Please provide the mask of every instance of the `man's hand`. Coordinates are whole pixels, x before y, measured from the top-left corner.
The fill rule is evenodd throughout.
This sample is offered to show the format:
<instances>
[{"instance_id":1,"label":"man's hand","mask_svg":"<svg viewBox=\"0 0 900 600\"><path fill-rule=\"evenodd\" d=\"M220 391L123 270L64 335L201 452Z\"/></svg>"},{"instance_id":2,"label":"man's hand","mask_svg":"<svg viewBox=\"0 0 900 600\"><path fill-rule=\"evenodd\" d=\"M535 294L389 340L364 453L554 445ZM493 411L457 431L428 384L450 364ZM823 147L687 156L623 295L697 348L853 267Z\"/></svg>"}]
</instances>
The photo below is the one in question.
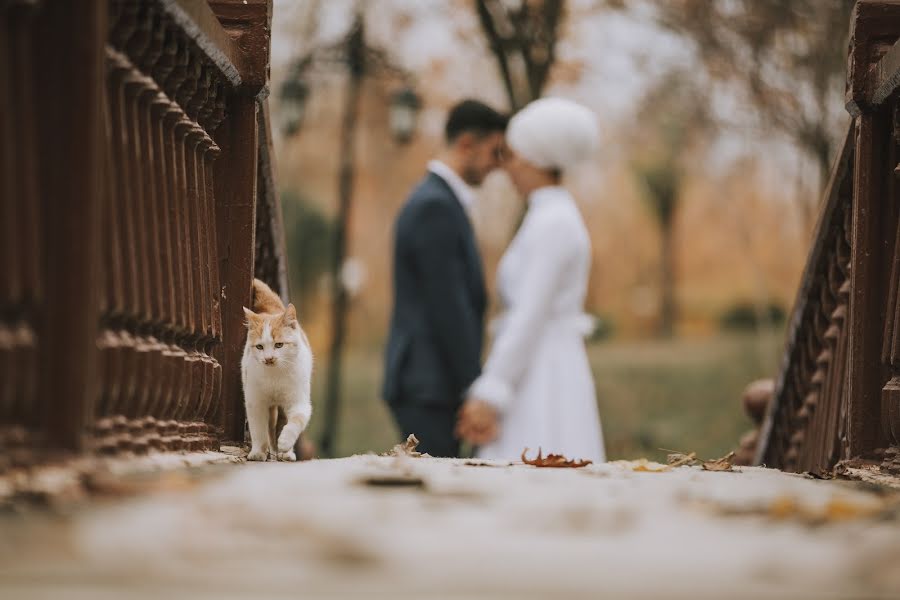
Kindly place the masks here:
<instances>
[{"instance_id":1,"label":"man's hand","mask_svg":"<svg viewBox=\"0 0 900 600\"><path fill-rule=\"evenodd\" d=\"M476 398L469 398L463 405L459 412L456 428L457 437L473 445L484 445L496 439L499 427L497 411L489 404Z\"/></svg>"}]
</instances>

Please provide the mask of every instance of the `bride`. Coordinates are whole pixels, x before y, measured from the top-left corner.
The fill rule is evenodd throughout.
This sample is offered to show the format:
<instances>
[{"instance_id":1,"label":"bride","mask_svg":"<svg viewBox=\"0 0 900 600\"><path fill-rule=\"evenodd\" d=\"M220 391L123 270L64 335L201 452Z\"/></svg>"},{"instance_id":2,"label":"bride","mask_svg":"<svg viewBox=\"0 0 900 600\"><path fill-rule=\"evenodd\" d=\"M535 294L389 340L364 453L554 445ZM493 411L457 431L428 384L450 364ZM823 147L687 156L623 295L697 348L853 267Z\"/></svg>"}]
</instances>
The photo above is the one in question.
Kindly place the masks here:
<instances>
[{"instance_id":1,"label":"bride","mask_svg":"<svg viewBox=\"0 0 900 600\"><path fill-rule=\"evenodd\" d=\"M517 459L526 447L575 459L606 460L593 382L583 339L592 330L593 320L582 311L590 272L591 249L589 236L573 197L561 184L563 170L592 156L597 143L597 125L593 112L573 102L554 97L532 102L511 119L506 133L510 155L503 164L518 192L528 200L526 218L498 266L498 286L505 312L493 325L494 343L482 373L471 387L459 415L456 435L475 445L481 458Z\"/></svg>"}]
</instances>

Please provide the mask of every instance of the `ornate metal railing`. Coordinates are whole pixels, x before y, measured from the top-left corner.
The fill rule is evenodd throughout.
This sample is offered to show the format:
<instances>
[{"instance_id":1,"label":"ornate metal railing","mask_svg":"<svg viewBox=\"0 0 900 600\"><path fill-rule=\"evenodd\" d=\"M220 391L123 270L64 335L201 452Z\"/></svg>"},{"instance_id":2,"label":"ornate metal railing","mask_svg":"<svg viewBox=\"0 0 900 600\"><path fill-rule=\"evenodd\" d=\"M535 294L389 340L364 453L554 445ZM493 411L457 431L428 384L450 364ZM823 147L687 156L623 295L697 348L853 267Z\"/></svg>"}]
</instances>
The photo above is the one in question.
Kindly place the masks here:
<instances>
[{"instance_id":1,"label":"ornate metal railing","mask_svg":"<svg viewBox=\"0 0 900 600\"><path fill-rule=\"evenodd\" d=\"M766 464L789 470L813 471L825 468L847 453L847 397L846 392L847 332L850 256L851 169L855 137L850 130L845 139L828 184L813 246L803 276L788 329L788 343L781 372L775 387L776 411L770 414L764 426L763 437L766 442L766 451L760 460Z\"/></svg>"},{"instance_id":2,"label":"ornate metal railing","mask_svg":"<svg viewBox=\"0 0 900 600\"><path fill-rule=\"evenodd\" d=\"M851 30L847 106L853 118L847 137L833 170L823 206L823 210L791 320L785 359L763 427L757 452L757 462L794 471L824 471L843 460L858 459L874 461L890 472L900 472L900 307L900 190L896 184L900 168L900 103L897 92L900 79L900 4L883 0L860 0L855 8Z\"/></svg>"},{"instance_id":3,"label":"ornate metal railing","mask_svg":"<svg viewBox=\"0 0 900 600\"><path fill-rule=\"evenodd\" d=\"M274 288L286 292L278 203L274 193L264 102L268 73L270 1L88 0L79 3L14 0L0 0L0 47L11 51L0 53L0 421L0 449L96 449L106 452L212 448L223 438L238 439L244 434L238 365L244 337L241 306L248 303L256 264Z\"/></svg>"}]
</instances>

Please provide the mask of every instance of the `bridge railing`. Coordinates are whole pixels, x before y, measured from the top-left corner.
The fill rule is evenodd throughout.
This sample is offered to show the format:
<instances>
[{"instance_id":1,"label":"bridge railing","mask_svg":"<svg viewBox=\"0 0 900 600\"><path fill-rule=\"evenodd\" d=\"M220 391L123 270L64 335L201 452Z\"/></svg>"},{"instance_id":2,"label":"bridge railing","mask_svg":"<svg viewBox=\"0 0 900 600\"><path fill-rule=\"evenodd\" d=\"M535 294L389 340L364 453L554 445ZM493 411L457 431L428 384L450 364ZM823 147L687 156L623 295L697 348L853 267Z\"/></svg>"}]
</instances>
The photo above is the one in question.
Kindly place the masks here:
<instances>
[{"instance_id":1,"label":"bridge railing","mask_svg":"<svg viewBox=\"0 0 900 600\"><path fill-rule=\"evenodd\" d=\"M784 361L762 429L756 462L793 471L818 471L830 469L843 460L860 459L878 462L888 471L900 472L900 295L900 121L900 42L900 4L883 0L860 0L854 10L851 33L846 104L853 120L832 171L814 241L791 318Z\"/></svg>"},{"instance_id":2,"label":"bridge railing","mask_svg":"<svg viewBox=\"0 0 900 600\"><path fill-rule=\"evenodd\" d=\"M265 95L267 90L271 4L269 0L146 0L87 0L79 2L0 0L0 46L12 51L0 53L0 393L0 446L18 449L23 457L34 449L99 450L106 452L212 448L223 439L240 439L244 434L239 365L245 331L241 306L250 302L250 283L257 270L278 290L286 292L279 208L274 190Z\"/></svg>"}]
</instances>

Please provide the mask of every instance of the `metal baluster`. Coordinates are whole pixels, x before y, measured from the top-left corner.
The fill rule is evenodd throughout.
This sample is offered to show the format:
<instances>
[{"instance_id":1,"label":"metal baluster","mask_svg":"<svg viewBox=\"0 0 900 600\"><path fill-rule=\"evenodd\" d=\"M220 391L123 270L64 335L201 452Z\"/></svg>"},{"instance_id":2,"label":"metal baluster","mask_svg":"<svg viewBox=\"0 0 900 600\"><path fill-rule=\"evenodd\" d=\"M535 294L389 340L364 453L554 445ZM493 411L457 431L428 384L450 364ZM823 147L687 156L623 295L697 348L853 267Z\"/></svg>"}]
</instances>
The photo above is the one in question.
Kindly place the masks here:
<instances>
[{"instance_id":1,"label":"metal baluster","mask_svg":"<svg viewBox=\"0 0 900 600\"><path fill-rule=\"evenodd\" d=\"M10 70L15 107L12 112L15 117L12 121L15 131L13 138L17 146L17 189L9 201L18 205L18 240L21 245L17 265L21 290L19 321L13 332L16 362L11 379L17 381L14 390L18 420L30 429L35 429L39 424L36 402L37 370L37 343L34 326L35 313L42 301L42 285L40 269L42 257L39 228L39 213L40 195L38 190L37 117L35 110L35 85L32 59L33 19L37 12L37 5L20 1L12 4L9 20L11 25L10 50L7 55L13 58ZM4 364L11 364L1 358Z\"/></svg>"},{"instance_id":2,"label":"metal baluster","mask_svg":"<svg viewBox=\"0 0 900 600\"><path fill-rule=\"evenodd\" d=\"M160 173L160 190L162 201L159 207L166 255L166 263L163 273L167 283L164 290L167 306L166 327L161 336L162 346L163 374L161 378L164 387L160 395L158 405L153 408L152 414L157 417L161 417L173 402L176 391L179 358L177 354L176 342L178 323L178 287L177 246L178 242L172 219L174 202L172 179L173 175L170 160L171 146L170 142L171 134L168 118L173 103L165 92L174 72L179 43L171 30L166 33L161 56L153 70L153 76L162 89L153 106L155 119L157 120L157 133L160 158L158 166Z\"/></svg>"},{"instance_id":3,"label":"metal baluster","mask_svg":"<svg viewBox=\"0 0 900 600\"><path fill-rule=\"evenodd\" d=\"M185 293L187 324L182 343L185 354L183 372L185 379L178 402L172 418L182 417L192 403L197 385L195 364L198 359L194 348L196 332L196 316L194 304L196 270L194 264L195 248L195 240L192 239L190 203L187 162L187 137L192 123L183 115L175 125L176 139L176 153L178 168L179 225L184 244L184 253L183 258L186 277Z\"/></svg>"},{"instance_id":4,"label":"metal baluster","mask_svg":"<svg viewBox=\"0 0 900 600\"><path fill-rule=\"evenodd\" d=\"M9 7L0 4L0 239L0 286L0 307L4 312L0 314L0 395L0 422L19 423L15 362L15 338L13 332L13 313L21 297L21 285L19 279L19 258L17 234L18 225L17 204L15 200L16 180L14 120L17 116L14 112L14 86L12 80L12 66L17 57L17 53L10 52L10 36Z\"/></svg>"},{"instance_id":5,"label":"metal baluster","mask_svg":"<svg viewBox=\"0 0 900 600\"><path fill-rule=\"evenodd\" d=\"M200 277L201 266L199 259L197 231L196 188L197 188L195 162L197 141L193 133L195 123L188 117L187 112L197 94L201 68L197 60L190 60L187 67L186 77L176 96L176 100L181 107L184 113L176 128L180 133L180 163L183 177L182 181L184 230L186 242L188 274L188 296L190 320L188 336L186 340L187 363L186 367L190 375L190 383L188 387L187 402L181 404L175 418L182 421L196 409L203 382L202 364L198 344L202 325L200 296L201 292Z\"/></svg>"},{"instance_id":6,"label":"metal baluster","mask_svg":"<svg viewBox=\"0 0 900 600\"><path fill-rule=\"evenodd\" d=\"M189 189L191 222L195 244L193 261L196 280L194 304L197 321L194 339L196 385L192 399L195 404L188 409L189 419L196 420L201 417L211 382L211 371L204 351L209 328L205 300L209 292L207 279L208 267L205 259L204 233L205 229L202 169L201 164L202 145L205 135L204 129L193 123L187 137L187 162Z\"/></svg>"},{"instance_id":7,"label":"metal baluster","mask_svg":"<svg viewBox=\"0 0 900 600\"><path fill-rule=\"evenodd\" d=\"M153 107L159 93L159 88L153 78L145 74L152 72L164 53L164 32L161 16L152 3L148 3L140 21L140 37L129 45L129 51L141 73L137 104L137 150L141 159L139 184L142 188L140 216L143 224L143 259L146 269L143 277L145 313L138 323L139 342L137 348L142 375L142 382L133 409L133 416L142 418L151 414L151 408L159 403L163 384L161 379L164 359L161 351L166 347L160 340L164 319L161 293L163 262L160 258L161 252L161 224L158 218L158 206L161 194L160 185L156 177L156 163L160 160L156 150L156 126Z\"/></svg>"},{"instance_id":8,"label":"metal baluster","mask_svg":"<svg viewBox=\"0 0 900 600\"><path fill-rule=\"evenodd\" d=\"M109 351L109 366L112 377L109 386L109 400L102 415L109 416L121 413L133 392L129 389L132 357L132 337L126 330L126 321L136 313L136 282L138 273L135 267L135 259L133 215L129 209L129 183L132 179L132 166L127 154L130 138L125 92L125 80L130 74L130 65L123 55L116 53L109 76L110 91L109 96L113 128L113 169L116 173L113 224L113 264L117 267L116 280L113 290L115 297L115 309L110 325L114 332L111 337Z\"/></svg>"},{"instance_id":9,"label":"metal baluster","mask_svg":"<svg viewBox=\"0 0 900 600\"><path fill-rule=\"evenodd\" d=\"M157 294L159 301L159 319L160 325L157 331L158 389L146 411L148 415L158 416L162 407L166 405L172 395L172 371L171 356L168 350L171 342L175 314L173 261L174 257L172 246L166 164L164 118L170 102L163 92L158 90L150 104L151 146L154 157L152 176L154 180L155 192L154 218L157 224L157 247L160 279Z\"/></svg>"},{"instance_id":10,"label":"metal baluster","mask_svg":"<svg viewBox=\"0 0 900 600\"><path fill-rule=\"evenodd\" d=\"M148 316L142 323L142 345L137 349L144 354L142 362L145 366L144 392L135 411L135 416L142 417L149 415L152 407L158 404L162 386L161 379L163 368L162 344L159 337L164 319L162 301L162 270L160 235L161 226L158 220L159 188L155 175L158 158L155 151L155 126L152 106L158 95L159 89L150 77L143 77L144 84L139 97L140 133L141 149L143 159L142 178L144 193L143 220L146 225L145 250L148 267L146 275L148 298ZM147 60L155 60L151 55Z\"/></svg>"},{"instance_id":11,"label":"metal baluster","mask_svg":"<svg viewBox=\"0 0 900 600\"><path fill-rule=\"evenodd\" d=\"M135 261L132 266L136 273L134 311L129 314L129 371L128 375L129 385L125 403L120 412L130 418L139 417L138 409L144 402L149 383L148 345L144 333L150 318L149 283L150 261L148 245L148 233L144 217L145 213L144 161L140 128L141 116L140 98L144 87L144 77L134 69L125 78L126 107L129 138L127 158L131 165L128 187L128 211L132 224L131 244L134 248Z\"/></svg>"},{"instance_id":12,"label":"metal baluster","mask_svg":"<svg viewBox=\"0 0 900 600\"><path fill-rule=\"evenodd\" d=\"M207 153L209 179L207 183L209 191L211 236L210 245L212 253L216 258L212 263L213 295L212 299L213 315L213 331L217 342L211 352L216 361L216 367L214 373L214 404L208 416L209 423L221 423L224 403L223 382L224 372L222 366L224 348L222 328L222 279L220 269L218 238L218 205L215 194L214 165L221 153L219 145L213 145ZM205 127L212 136L216 132L224 120L226 111L226 92L222 83L216 83L213 87Z\"/></svg>"},{"instance_id":13,"label":"metal baluster","mask_svg":"<svg viewBox=\"0 0 900 600\"><path fill-rule=\"evenodd\" d=\"M200 379L201 383L195 406L191 411L191 418L195 420L202 419L210 402L213 382L213 362L206 352L211 328L208 298L210 294L210 258L207 253L207 237L209 224L206 209L206 195L204 155L206 143L209 138L202 126L197 123L201 113L209 98L210 73L207 67L198 64L196 86L196 90L187 107L187 111L194 121L189 136L194 188L192 205L194 209L197 247L196 258L199 292L196 296L196 304L200 322L195 346L199 360Z\"/></svg>"},{"instance_id":14,"label":"metal baluster","mask_svg":"<svg viewBox=\"0 0 900 600\"><path fill-rule=\"evenodd\" d=\"M107 51L106 97L104 103L106 148L105 153L105 166L107 181L103 196L101 211L100 241L101 265L104 288L101 295L101 327L98 338L98 375L100 383L94 417L109 414L111 403L111 396L117 392L117 368L115 359L118 345L118 337L112 327L116 317L121 317L122 312L121 289L121 264L119 250L119 235L117 213L118 172L113 157L116 150L116 136L112 108L115 92L120 84L115 78L115 66Z\"/></svg>"},{"instance_id":15,"label":"metal baluster","mask_svg":"<svg viewBox=\"0 0 900 600\"><path fill-rule=\"evenodd\" d=\"M210 207L212 200L209 195L210 189L209 179L211 175L208 160L210 148L213 144L212 140L200 126L197 131L201 134L201 142L198 148L199 152L198 166L199 176L198 194L201 224L201 238L200 242L202 263L205 267L202 274L205 283L203 296L204 328L202 351L206 382L200 407L198 407L198 418L206 423L215 397L216 362L210 353L215 342L213 330L213 312L212 299L214 294L213 273L216 268L210 243L214 217Z\"/></svg>"},{"instance_id":16,"label":"metal baluster","mask_svg":"<svg viewBox=\"0 0 900 600\"><path fill-rule=\"evenodd\" d=\"M170 100L163 121L163 127L165 131L165 156L168 216L167 221L171 237L172 262L174 282L174 312L171 329L167 336L167 349L166 354L171 376L171 393L166 399L159 412L159 419L170 419L184 392L184 384L187 380L184 376L184 362L186 355L180 344L187 330L186 299L186 283L187 275L184 266L185 248L179 211L180 199L175 127L181 116L181 112L176 103Z\"/></svg>"},{"instance_id":17,"label":"metal baluster","mask_svg":"<svg viewBox=\"0 0 900 600\"><path fill-rule=\"evenodd\" d=\"M842 370L840 361L841 349L838 344L841 330L837 315L839 307L838 289L840 285L840 274L837 264L836 243L835 248L829 260L827 278L825 285L827 300L825 307L827 319L826 329L823 335L824 344L830 356L828 373L825 385L827 392L827 415L820 446L818 470L824 470L830 468L830 462L834 444L837 415L839 408L841 389L840 379Z\"/></svg>"},{"instance_id":18,"label":"metal baluster","mask_svg":"<svg viewBox=\"0 0 900 600\"><path fill-rule=\"evenodd\" d=\"M163 121L166 134L165 149L167 176L167 191L169 214L168 222L171 227L173 246L173 263L175 279L175 309L174 330L168 340L167 357L172 369L172 393L167 402L160 412L160 419L170 420L178 405L184 401L185 390L190 379L185 367L186 351L180 346L189 329L188 300L188 276L185 259L186 249L182 224L181 207L182 203L180 166L178 155L179 140L176 128L184 114L174 98L186 75L186 68L189 58L183 41L174 40L173 66L168 77L164 80L164 88L170 99L170 104Z\"/></svg>"},{"instance_id":19,"label":"metal baluster","mask_svg":"<svg viewBox=\"0 0 900 600\"><path fill-rule=\"evenodd\" d=\"M214 186L213 178L214 170L213 166L221 151L217 145L211 143L207 148L204 154L205 169L207 176L205 183L206 187L207 211L209 228L208 251L211 257L209 263L211 279L211 295L209 299L211 314L211 338L206 350L207 354L214 360L211 395L211 404L206 408L205 419L207 423L215 423L222 395L222 372L221 361L216 352L222 347L221 330L221 306L220 299L221 295L217 241L217 219L215 207Z\"/></svg>"}]
</instances>

